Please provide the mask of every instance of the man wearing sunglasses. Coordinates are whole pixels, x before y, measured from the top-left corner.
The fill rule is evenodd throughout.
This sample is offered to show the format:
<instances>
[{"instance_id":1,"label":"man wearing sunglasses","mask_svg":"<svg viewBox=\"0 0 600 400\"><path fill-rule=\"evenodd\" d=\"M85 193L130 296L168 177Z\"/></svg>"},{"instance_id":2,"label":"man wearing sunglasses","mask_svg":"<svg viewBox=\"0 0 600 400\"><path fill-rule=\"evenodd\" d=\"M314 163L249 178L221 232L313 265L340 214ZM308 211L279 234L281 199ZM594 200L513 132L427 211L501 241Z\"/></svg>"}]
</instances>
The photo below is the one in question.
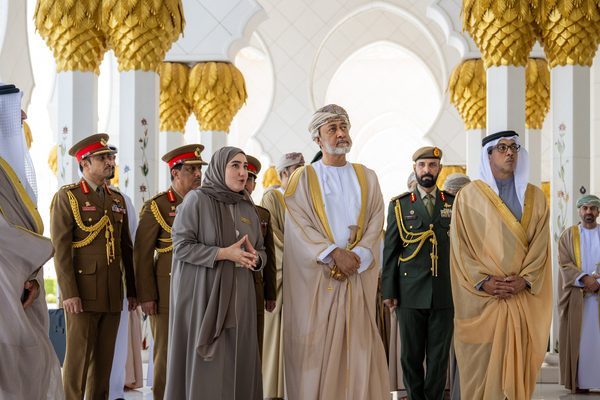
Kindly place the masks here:
<instances>
[{"instance_id":1,"label":"man wearing sunglasses","mask_svg":"<svg viewBox=\"0 0 600 400\"><path fill-rule=\"evenodd\" d=\"M504 131L485 137L482 142L482 154L479 179L464 187L455 199L450 233L451 243L451 278L455 315L454 343L460 376L461 397L469 399L524 399L532 396L538 371L546 353L552 309L552 297L548 209L543 191L528 182L528 153L521 147L518 134L512 131Z\"/></svg>"}]
</instances>

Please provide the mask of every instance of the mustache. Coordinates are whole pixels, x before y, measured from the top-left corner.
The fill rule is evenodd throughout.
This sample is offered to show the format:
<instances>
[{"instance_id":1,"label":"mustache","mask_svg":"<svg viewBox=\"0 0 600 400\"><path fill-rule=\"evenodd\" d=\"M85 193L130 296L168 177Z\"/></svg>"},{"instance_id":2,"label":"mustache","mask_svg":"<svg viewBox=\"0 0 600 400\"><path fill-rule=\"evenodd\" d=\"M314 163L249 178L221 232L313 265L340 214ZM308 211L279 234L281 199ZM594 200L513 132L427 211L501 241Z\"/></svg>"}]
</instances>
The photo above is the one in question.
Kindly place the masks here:
<instances>
[{"instance_id":1,"label":"mustache","mask_svg":"<svg viewBox=\"0 0 600 400\"><path fill-rule=\"evenodd\" d=\"M421 175L420 179L422 179L427 178L432 179L434 178L432 174L428 173L424 173L426 174Z\"/></svg>"}]
</instances>

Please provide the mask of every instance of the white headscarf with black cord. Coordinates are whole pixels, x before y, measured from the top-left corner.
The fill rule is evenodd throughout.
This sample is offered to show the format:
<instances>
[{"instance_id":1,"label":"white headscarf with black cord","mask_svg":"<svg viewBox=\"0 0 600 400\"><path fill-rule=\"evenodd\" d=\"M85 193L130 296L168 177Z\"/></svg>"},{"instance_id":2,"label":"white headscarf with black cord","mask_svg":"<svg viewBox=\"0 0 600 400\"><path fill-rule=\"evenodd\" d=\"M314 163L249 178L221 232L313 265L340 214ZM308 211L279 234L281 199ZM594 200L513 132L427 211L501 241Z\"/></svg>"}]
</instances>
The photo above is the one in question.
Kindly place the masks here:
<instances>
[{"instance_id":1,"label":"white headscarf with black cord","mask_svg":"<svg viewBox=\"0 0 600 400\"><path fill-rule=\"evenodd\" d=\"M488 136L482 140L482 146L479 178L489 185L493 189L496 194L500 194L490 165L488 150L497 145L500 140L505 139L513 140L516 144L521 146L520 150L517 157L517 164L514 173L514 180L517 196L522 209L524 206L525 193L529 180L529 163L528 152L521 144L518 134L513 131L502 131Z\"/></svg>"},{"instance_id":2,"label":"white headscarf with black cord","mask_svg":"<svg viewBox=\"0 0 600 400\"><path fill-rule=\"evenodd\" d=\"M11 167L15 172L32 200L37 204L37 185L33 163L28 150L21 120L21 104L22 92L13 85L8 85L0 82L0 155Z\"/></svg>"}]
</instances>

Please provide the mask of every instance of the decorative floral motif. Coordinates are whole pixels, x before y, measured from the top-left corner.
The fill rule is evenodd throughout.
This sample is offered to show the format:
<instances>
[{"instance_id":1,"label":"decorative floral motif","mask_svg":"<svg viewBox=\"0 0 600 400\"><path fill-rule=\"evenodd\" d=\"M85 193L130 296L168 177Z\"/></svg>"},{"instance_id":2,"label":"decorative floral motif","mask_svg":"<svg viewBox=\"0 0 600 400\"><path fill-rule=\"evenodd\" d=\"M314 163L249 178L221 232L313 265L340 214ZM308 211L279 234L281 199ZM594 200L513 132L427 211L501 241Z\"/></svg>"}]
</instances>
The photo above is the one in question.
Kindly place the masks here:
<instances>
[{"instance_id":1,"label":"decorative floral motif","mask_svg":"<svg viewBox=\"0 0 600 400\"><path fill-rule=\"evenodd\" d=\"M566 128L564 124L561 124L559 128L559 137L555 144L559 159L558 179L556 195L557 205L556 228L553 235L554 241L558 243L561 233L566 229L567 207L570 197L567 187L565 176L565 164L569 161L563 160L563 155L566 146L564 139L566 132Z\"/></svg>"},{"instance_id":2,"label":"decorative floral motif","mask_svg":"<svg viewBox=\"0 0 600 400\"><path fill-rule=\"evenodd\" d=\"M148 144L149 138L149 132L147 120L142 117L141 122L143 133L138 140L139 145L142 155L141 160L141 164L139 165L142 175L142 182L139 188L140 193L142 193L142 202L145 202L146 198L145 194L148 190L148 184L147 177L149 173L149 166L146 152Z\"/></svg>"},{"instance_id":3,"label":"decorative floral motif","mask_svg":"<svg viewBox=\"0 0 600 400\"><path fill-rule=\"evenodd\" d=\"M123 168L124 178L124 182L125 188L127 188L129 183L129 175L130 169L129 165L125 165L124 170Z\"/></svg>"},{"instance_id":4,"label":"decorative floral motif","mask_svg":"<svg viewBox=\"0 0 600 400\"><path fill-rule=\"evenodd\" d=\"M64 183L66 174L65 164L70 161L65 157L67 150L67 138L69 134L69 130L67 126L63 126L61 137L58 147L60 153L59 174L61 183Z\"/></svg>"}]
</instances>

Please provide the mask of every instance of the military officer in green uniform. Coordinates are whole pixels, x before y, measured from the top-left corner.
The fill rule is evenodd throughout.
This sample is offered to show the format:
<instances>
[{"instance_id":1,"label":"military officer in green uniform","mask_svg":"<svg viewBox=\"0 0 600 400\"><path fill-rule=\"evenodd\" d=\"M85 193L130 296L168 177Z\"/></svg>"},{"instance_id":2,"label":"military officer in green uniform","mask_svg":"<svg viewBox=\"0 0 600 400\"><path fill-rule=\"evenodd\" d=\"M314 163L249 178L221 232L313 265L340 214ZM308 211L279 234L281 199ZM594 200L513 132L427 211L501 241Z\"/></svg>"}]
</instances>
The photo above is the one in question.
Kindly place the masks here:
<instances>
[{"instance_id":1,"label":"military officer in green uniform","mask_svg":"<svg viewBox=\"0 0 600 400\"><path fill-rule=\"evenodd\" d=\"M401 362L405 387L409 400L443 400L449 353L453 331L453 307L451 291L449 264L449 232L454 196L436 188L436 183L441 167L442 151L436 147L424 147L414 152L413 159L417 184L414 190L393 198L389 204L387 226L385 237L382 279L382 293L385 304L397 313L401 342ZM424 360L426 365L424 373Z\"/></svg>"},{"instance_id":2,"label":"military officer in green uniform","mask_svg":"<svg viewBox=\"0 0 600 400\"><path fill-rule=\"evenodd\" d=\"M69 150L69 154L77 159L83 177L79 182L61 187L52 200L51 211L50 232L55 251L54 260L61 297L61 305L66 313L66 352L63 369L63 378L66 400L97 399L107 399L115 344L123 302L123 270L130 311L137 306L133 267L133 248L128 226L128 212L124 198L116 189L108 187L105 182L114 172L116 151L108 146L107 142L110 137L106 134L95 134L80 141Z\"/></svg>"},{"instance_id":3,"label":"military officer in green uniform","mask_svg":"<svg viewBox=\"0 0 600 400\"><path fill-rule=\"evenodd\" d=\"M263 338L264 328L264 311L272 312L276 305L276 270L274 241L270 213L266 208L255 205L259 218L264 241L265 250L267 255L267 262L262 271L257 273L252 274L254 279L257 308L257 332L259 344L259 353L262 359ZM246 155L248 166L248 178L246 182L245 188L251 196L256 186L256 180L261 168L261 164L258 159L250 155Z\"/></svg>"},{"instance_id":4,"label":"military officer in green uniform","mask_svg":"<svg viewBox=\"0 0 600 400\"><path fill-rule=\"evenodd\" d=\"M172 248L171 229L176 213L177 206L182 203L184 196L190 191L201 186L202 166L208 164L201 159L201 153L204 148L201 144L191 144L172 149L161 158L170 167L171 185L166 191L159 193L145 203L141 212L134 247L134 261L138 299L145 314L149 316L154 342L154 367L153 396L155 400L162 400L165 392L168 336L170 282L172 259Z\"/></svg>"}]
</instances>

